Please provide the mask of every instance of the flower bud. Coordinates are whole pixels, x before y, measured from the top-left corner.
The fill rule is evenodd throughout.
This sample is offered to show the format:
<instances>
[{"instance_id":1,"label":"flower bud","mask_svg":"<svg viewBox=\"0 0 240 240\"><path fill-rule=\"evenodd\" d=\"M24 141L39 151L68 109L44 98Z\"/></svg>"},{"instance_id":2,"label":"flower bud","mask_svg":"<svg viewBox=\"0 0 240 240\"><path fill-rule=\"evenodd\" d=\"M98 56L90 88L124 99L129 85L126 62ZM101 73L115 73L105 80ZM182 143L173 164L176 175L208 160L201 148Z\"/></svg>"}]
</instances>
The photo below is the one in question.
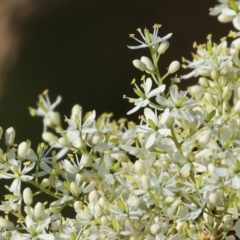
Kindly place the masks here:
<instances>
[{"instance_id":1,"label":"flower bud","mask_svg":"<svg viewBox=\"0 0 240 240\"><path fill-rule=\"evenodd\" d=\"M213 70L212 72L211 70L211 76L213 80L217 81L219 77L219 72L217 70Z\"/></svg>"},{"instance_id":2,"label":"flower bud","mask_svg":"<svg viewBox=\"0 0 240 240\"><path fill-rule=\"evenodd\" d=\"M103 211L101 206L99 205L101 204L96 204L94 207L95 217L100 217L102 215Z\"/></svg>"},{"instance_id":3,"label":"flower bud","mask_svg":"<svg viewBox=\"0 0 240 240\"><path fill-rule=\"evenodd\" d=\"M34 215L36 219L40 219L44 213L45 212L45 208L44 204L43 204L40 202L38 202L35 206L34 211Z\"/></svg>"},{"instance_id":4,"label":"flower bud","mask_svg":"<svg viewBox=\"0 0 240 240\"><path fill-rule=\"evenodd\" d=\"M210 226L213 226L214 222L213 217L208 214L205 212L203 213L203 217L204 219L206 224Z\"/></svg>"},{"instance_id":5,"label":"flower bud","mask_svg":"<svg viewBox=\"0 0 240 240\"><path fill-rule=\"evenodd\" d=\"M71 182L70 185L70 189L73 195L78 196L80 193L80 189L76 182Z\"/></svg>"},{"instance_id":6,"label":"flower bud","mask_svg":"<svg viewBox=\"0 0 240 240\"><path fill-rule=\"evenodd\" d=\"M144 174L141 176L141 180L143 187L143 189L147 191L148 190L150 185L150 181L148 177Z\"/></svg>"},{"instance_id":7,"label":"flower bud","mask_svg":"<svg viewBox=\"0 0 240 240\"><path fill-rule=\"evenodd\" d=\"M210 194L208 198L210 203L217 207L222 207L224 206L223 197L221 192L217 191L218 192L212 193Z\"/></svg>"},{"instance_id":8,"label":"flower bud","mask_svg":"<svg viewBox=\"0 0 240 240\"><path fill-rule=\"evenodd\" d=\"M52 111L48 112L48 113L43 120L44 124L49 127L56 126L60 124L60 115L59 113L54 111Z\"/></svg>"},{"instance_id":9,"label":"flower bud","mask_svg":"<svg viewBox=\"0 0 240 240\"><path fill-rule=\"evenodd\" d=\"M197 146L199 149L203 149L209 142L211 138L211 133L209 132L204 132L200 137L198 140L197 145Z\"/></svg>"},{"instance_id":10,"label":"flower bud","mask_svg":"<svg viewBox=\"0 0 240 240\"><path fill-rule=\"evenodd\" d=\"M201 86L206 88L209 87L209 80L208 79L204 77L200 77L198 83L199 81L199 83Z\"/></svg>"},{"instance_id":11,"label":"flower bud","mask_svg":"<svg viewBox=\"0 0 240 240\"><path fill-rule=\"evenodd\" d=\"M75 201L73 207L74 205L74 209L77 213L77 211L83 208L83 204L82 201Z\"/></svg>"},{"instance_id":12,"label":"flower bud","mask_svg":"<svg viewBox=\"0 0 240 240\"><path fill-rule=\"evenodd\" d=\"M5 144L9 146L13 145L14 143L14 141L16 133L13 127L11 127L7 129L5 133Z\"/></svg>"},{"instance_id":13,"label":"flower bud","mask_svg":"<svg viewBox=\"0 0 240 240\"><path fill-rule=\"evenodd\" d=\"M104 137L104 134L102 132L98 131L96 132L95 132L93 136L91 141L92 143L92 144L96 145L100 143Z\"/></svg>"},{"instance_id":14,"label":"flower bud","mask_svg":"<svg viewBox=\"0 0 240 240\"><path fill-rule=\"evenodd\" d=\"M90 157L83 155L81 159L81 163L84 167L88 167L91 166L92 162L92 159Z\"/></svg>"},{"instance_id":15,"label":"flower bud","mask_svg":"<svg viewBox=\"0 0 240 240\"><path fill-rule=\"evenodd\" d=\"M164 54L167 49L168 49L169 45L170 45L168 41L165 41L161 42L161 43L157 51L158 51L159 54Z\"/></svg>"},{"instance_id":16,"label":"flower bud","mask_svg":"<svg viewBox=\"0 0 240 240\"><path fill-rule=\"evenodd\" d=\"M90 192L88 198L90 203L91 202L97 202L99 198L99 195L97 191L95 190L94 190Z\"/></svg>"},{"instance_id":17,"label":"flower bud","mask_svg":"<svg viewBox=\"0 0 240 240\"><path fill-rule=\"evenodd\" d=\"M173 61L170 65L168 69L168 72L171 74L177 71L178 71L178 70L180 67L180 63L177 61Z\"/></svg>"},{"instance_id":18,"label":"flower bud","mask_svg":"<svg viewBox=\"0 0 240 240\"><path fill-rule=\"evenodd\" d=\"M215 105L216 102L215 99L211 93L207 92L206 91L204 95L206 99L206 100L213 105Z\"/></svg>"},{"instance_id":19,"label":"flower bud","mask_svg":"<svg viewBox=\"0 0 240 240\"><path fill-rule=\"evenodd\" d=\"M141 58L141 62L142 62L146 65L147 69L147 70L154 71L155 70L155 66L154 68L152 61L147 57L143 56Z\"/></svg>"},{"instance_id":20,"label":"flower bud","mask_svg":"<svg viewBox=\"0 0 240 240\"><path fill-rule=\"evenodd\" d=\"M227 23L232 21L234 17L232 14L232 16L223 14L221 14L218 16L218 20L223 23Z\"/></svg>"},{"instance_id":21,"label":"flower bud","mask_svg":"<svg viewBox=\"0 0 240 240\"><path fill-rule=\"evenodd\" d=\"M102 216L100 219L102 225L107 225L109 221L107 217L106 216Z\"/></svg>"},{"instance_id":22,"label":"flower bud","mask_svg":"<svg viewBox=\"0 0 240 240\"><path fill-rule=\"evenodd\" d=\"M46 178L44 178L41 183L41 185L40 183L41 187L45 188L49 186L50 184L50 179Z\"/></svg>"},{"instance_id":23,"label":"flower bud","mask_svg":"<svg viewBox=\"0 0 240 240\"><path fill-rule=\"evenodd\" d=\"M100 197L98 201L98 202L103 208L105 206L107 199L106 201L105 197Z\"/></svg>"},{"instance_id":24,"label":"flower bud","mask_svg":"<svg viewBox=\"0 0 240 240\"><path fill-rule=\"evenodd\" d=\"M153 235L157 235L158 234L162 231L162 227L158 224L153 224L152 226L151 224L150 230Z\"/></svg>"},{"instance_id":25,"label":"flower bud","mask_svg":"<svg viewBox=\"0 0 240 240\"><path fill-rule=\"evenodd\" d=\"M146 172L146 168L143 162L139 160L138 159L135 163L134 167L137 174L140 175L147 173Z\"/></svg>"},{"instance_id":26,"label":"flower bud","mask_svg":"<svg viewBox=\"0 0 240 240\"><path fill-rule=\"evenodd\" d=\"M205 93L205 89L201 86L199 85L195 85L189 88L189 93L194 97L200 97Z\"/></svg>"},{"instance_id":27,"label":"flower bud","mask_svg":"<svg viewBox=\"0 0 240 240\"><path fill-rule=\"evenodd\" d=\"M133 60L133 65L138 69L141 71L143 71L147 70L147 66L141 61L137 59L135 60Z\"/></svg>"},{"instance_id":28,"label":"flower bud","mask_svg":"<svg viewBox=\"0 0 240 240\"><path fill-rule=\"evenodd\" d=\"M33 200L33 196L32 192L30 188L25 188L23 192L23 199L25 204L27 205L31 205Z\"/></svg>"},{"instance_id":29,"label":"flower bud","mask_svg":"<svg viewBox=\"0 0 240 240\"><path fill-rule=\"evenodd\" d=\"M54 231L58 231L61 226L61 221L60 220L56 220L52 222L51 223L51 230Z\"/></svg>"},{"instance_id":30,"label":"flower bud","mask_svg":"<svg viewBox=\"0 0 240 240\"><path fill-rule=\"evenodd\" d=\"M78 115L82 108L80 105L76 104L77 105L74 105L71 111L71 119L75 119L75 116Z\"/></svg>"},{"instance_id":31,"label":"flower bud","mask_svg":"<svg viewBox=\"0 0 240 240\"><path fill-rule=\"evenodd\" d=\"M2 218L0 220L0 228L4 228L5 229L10 230L14 229L14 224L10 221L6 219Z\"/></svg>"},{"instance_id":32,"label":"flower bud","mask_svg":"<svg viewBox=\"0 0 240 240\"><path fill-rule=\"evenodd\" d=\"M64 137L62 137L58 139L58 143L64 147L70 147L71 145L69 141L67 141L69 140Z\"/></svg>"},{"instance_id":33,"label":"flower bud","mask_svg":"<svg viewBox=\"0 0 240 240\"><path fill-rule=\"evenodd\" d=\"M223 230L226 232L230 231L234 224L233 220L231 215L225 215L223 218Z\"/></svg>"},{"instance_id":34,"label":"flower bud","mask_svg":"<svg viewBox=\"0 0 240 240\"><path fill-rule=\"evenodd\" d=\"M50 132L43 132L42 135L43 140L48 143L51 144L56 144L54 143L58 142L58 137L52 133Z\"/></svg>"},{"instance_id":35,"label":"flower bud","mask_svg":"<svg viewBox=\"0 0 240 240\"><path fill-rule=\"evenodd\" d=\"M25 158L30 147L28 143L26 142L21 142L23 143L19 144L18 149L18 157L22 159L23 159Z\"/></svg>"},{"instance_id":36,"label":"flower bud","mask_svg":"<svg viewBox=\"0 0 240 240\"><path fill-rule=\"evenodd\" d=\"M227 86L226 85L223 89L223 91L222 96L224 100L229 100L231 98L232 94L232 90Z\"/></svg>"}]
</instances>

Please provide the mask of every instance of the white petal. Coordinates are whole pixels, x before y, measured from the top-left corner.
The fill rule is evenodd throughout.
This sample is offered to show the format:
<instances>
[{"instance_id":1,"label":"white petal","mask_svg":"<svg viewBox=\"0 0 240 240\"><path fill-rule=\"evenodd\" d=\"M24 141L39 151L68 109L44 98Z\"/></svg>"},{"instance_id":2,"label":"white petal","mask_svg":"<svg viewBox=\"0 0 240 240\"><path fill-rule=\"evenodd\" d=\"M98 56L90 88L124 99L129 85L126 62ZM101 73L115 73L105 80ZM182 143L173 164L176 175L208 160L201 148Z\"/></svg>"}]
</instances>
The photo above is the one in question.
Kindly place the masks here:
<instances>
[{"instance_id":1,"label":"white petal","mask_svg":"<svg viewBox=\"0 0 240 240\"><path fill-rule=\"evenodd\" d=\"M169 116L170 109L168 108L166 108L163 113L162 116L161 120L160 121L161 124L165 124Z\"/></svg>"},{"instance_id":2,"label":"white petal","mask_svg":"<svg viewBox=\"0 0 240 240\"><path fill-rule=\"evenodd\" d=\"M225 8L223 9L222 10L222 14L229 16L235 16L236 14L237 13L233 10L229 8Z\"/></svg>"},{"instance_id":3,"label":"white petal","mask_svg":"<svg viewBox=\"0 0 240 240\"><path fill-rule=\"evenodd\" d=\"M237 190L239 190L240 188L240 176L235 175L235 176L232 181L232 187Z\"/></svg>"},{"instance_id":4,"label":"white petal","mask_svg":"<svg viewBox=\"0 0 240 240\"><path fill-rule=\"evenodd\" d=\"M141 108L142 104L142 103L143 102L139 103L131 110L127 112L127 115L129 115L135 112Z\"/></svg>"},{"instance_id":5,"label":"white petal","mask_svg":"<svg viewBox=\"0 0 240 240\"><path fill-rule=\"evenodd\" d=\"M191 165L192 164L188 163L186 164L181 168L180 173L183 175L187 174L191 169Z\"/></svg>"},{"instance_id":6,"label":"white petal","mask_svg":"<svg viewBox=\"0 0 240 240\"><path fill-rule=\"evenodd\" d=\"M157 95L158 94L162 93L162 91L163 93L165 89L165 85L162 85L158 87L159 88L154 89L149 93L147 97L150 98Z\"/></svg>"},{"instance_id":7,"label":"white petal","mask_svg":"<svg viewBox=\"0 0 240 240\"><path fill-rule=\"evenodd\" d=\"M156 137L156 133L152 133L154 134L151 134L147 141L145 145L145 147L147 150L155 143Z\"/></svg>"},{"instance_id":8,"label":"white petal","mask_svg":"<svg viewBox=\"0 0 240 240\"><path fill-rule=\"evenodd\" d=\"M216 168L214 171L215 174L220 177L225 177L229 175L229 170L225 168Z\"/></svg>"},{"instance_id":9,"label":"white petal","mask_svg":"<svg viewBox=\"0 0 240 240\"><path fill-rule=\"evenodd\" d=\"M233 19L233 23L234 27L238 30L240 30L240 17L237 17Z\"/></svg>"}]
</instances>

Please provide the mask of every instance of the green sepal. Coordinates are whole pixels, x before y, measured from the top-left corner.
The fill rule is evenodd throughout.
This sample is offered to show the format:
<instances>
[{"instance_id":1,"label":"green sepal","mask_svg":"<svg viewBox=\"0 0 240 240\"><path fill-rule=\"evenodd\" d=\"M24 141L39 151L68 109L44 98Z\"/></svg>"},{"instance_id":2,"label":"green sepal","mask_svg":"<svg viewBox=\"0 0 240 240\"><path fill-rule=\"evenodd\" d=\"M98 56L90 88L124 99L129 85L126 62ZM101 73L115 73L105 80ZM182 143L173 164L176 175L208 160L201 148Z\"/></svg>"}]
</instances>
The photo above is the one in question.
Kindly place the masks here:
<instances>
[{"instance_id":1,"label":"green sepal","mask_svg":"<svg viewBox=\"0 0 240 240\"><path fill-rule=\"evenodd\" d=\"M134 91L140 98L145 99L146 99L146 96L139 90L135 88L133 89Z\"/></svg>"},{"instance_id":2,"label":"green sepal","mask_svg":"<svg viewBox=\"0 0 240 240\"><path fill-rule=\"evenodd\" d=\"M66 190L70 193L71 193L70 186L70 184L66 181L64 181L63 184Z\"/></svg>"},{"instance_id":3,"label":"green sepal","mask_svg":"<svg viewBox=\"0 0 240 240\"><path fill-rule=\"evenodd\" d=\"M239 10L238 6L235 1L236 0L229 0L229 5L236 13L240 11Z\"/></svg>"},{"instance_id":4,"label":"green sepal","mask_svg":"<svg viewBox=\"0 0 240 240\"><path fill-rule=\"evenodd\" d=\"M115 173L117 170L118 168L119 170L120 164L119 160L118 162L116 162L113 166L111 170L111 173Z\"/></svg>"},{"instance_id":5,"label":"green sepal","mask_svg":"<svg viewBox=\"0 0 240 240\"><path fill-rule=\"evenodd\" d=\"M158 129L158 128L155 124L151 119L147 119L149 120L147 121L149 125L153 130L157 131Z\"/></svg>"},{"instance_id":6,"label":"green sepal","mask_svg":"<svg viewBox=\"0 0 240 240\"><path fill-rule=\"evenodd\" d=\"M206 45L207 49L207 50L211 55L212 53L212 45L211 41L208 41Z\"/></svg>"},{"instance_id":7,"label":"green sepal","mask_svg":"<svg viewBox=\"0 0 240 240\"><path fill-rule=\"evenodd\" d=\"M210 122L215 115L216 114L216 110L212 110L209 114L210 115L207 115L206 119L205 117L205 122L208 123Z\"/></svg>"}]
</instances>

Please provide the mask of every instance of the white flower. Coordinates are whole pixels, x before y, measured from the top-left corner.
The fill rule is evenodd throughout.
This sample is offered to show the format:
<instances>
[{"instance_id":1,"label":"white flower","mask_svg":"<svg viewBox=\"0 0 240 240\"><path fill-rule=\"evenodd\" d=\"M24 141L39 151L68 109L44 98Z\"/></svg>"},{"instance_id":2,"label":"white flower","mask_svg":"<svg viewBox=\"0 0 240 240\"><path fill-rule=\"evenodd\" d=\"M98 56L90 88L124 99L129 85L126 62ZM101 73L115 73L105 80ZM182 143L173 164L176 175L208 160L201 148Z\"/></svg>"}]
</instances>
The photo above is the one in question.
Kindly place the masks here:
<instances>
[{"instance_id":1,"label":"white flower","mask_svg":"<svg viewBox=\"0 0 240 240\"><path fill-rule=\"evenodd\" d=\"M147 78L142 85L144 92L144 93L142 92L138 86L134 83L136 89L135 93L136 92L140 98L136 99L129 98L130 101L134 101L134 105L136 105L133 109L127 112L128 115L133 113L135 112L142 107L144 107L148 105L148 104L151 106L150 100L149 99L165 91L165 85L162 85L151 91L152 86L152 82L151 78Z\"/></svg>"},{"instance_id":2,"label":"white flower","mask_svg":"<svg viewBox=\"0 0 240 240\"><path fill-rule=\"evenodd\" d=\"M134 37L134 34L130 34L130 38L131 37L141 44L142 45L136 46L128 46L128 48L133 49L137 49L141 48L150 47L160 43L170 38L172 34L172 33L167 34L166 36L162 38L158 36L157 37L158 31L158 30L160 27L160 25L156 24L153 26L154 30L152 34L149 34L149 32L146 28L144 31L144 36L140 28L136 30L140 33L140 34L143 39L143 41L138 39Z\"/></svg>"},{"instance_id":3,"label":"white flower","mask_svg":"<svg viewBox=\"0 0 240 240\"><path fill-rule=\"evenodd\" d=\"M233 54L228 54L227 43L227 41L222 41L219 45L215 46L211 41L210 37L208 37L209 39L207 45L202 45L198 46L197 53L198 54L194 55L194 59L192 62L184 59L184 61L188 63L187 68L195 69L189 73L180 77L184 78L182 79L186 79L194 76L195 77L200 75L209 76L210 76L212 71L215 70L221 71L225 68L229 67L229 64L233 57ZM234 70L235 72L235 69L231 69ZM211 50L208 49L211 48Z\"/></svg>"},{"instance_id":4,"label":"white flower","mask_svg":"<svg viewBox=\"0 0 240 240\"><path fill-rule=\"evenodd\" d=\"M187 97L187 92L185 91L178 91L178 87L175 85L174 85L170 87L170 94L171 98L169 100L159 95L157 95L156 100L160 105L170 109L169 117L170 116L174 118L178 118L185 119L191 122L195 119L194 118L193 112L188 111L196 105L196 101Z\"/></svg>"},{"instance_id":5,"label":"white flower","mask_svg":"<svg viewBox=\"0 0 240 240\"><path fill-rule=\"evenodd\" d=\"M80 138L84 140L87 134L96 132L97 130L95 126L95 120L96 114L95 110L89 113L89 114L86 120L83 123L82 114L82 109L80 108L78 108L78 112L76 114L74 119L68 119L66 116L66 119L69 125L68 129L66 131L68 141L73 143L76 140Z\"/></svg>"},{"instance_id":6,"label":"white flower","mask_svg":"<svg viewBox=\"0 0 240 240\"><path fill-rule=\"evenodd\" d=\"M29 111L32 116L39 116L43 117L44 129L43 131L46 131L47 125L49 124L49 120L47 119L52 119L51 122L55 122L56 120L56 114L58 113L54 113L54 117L51 115L53 115L53 111L57 105L61 102L62 98L61 96L58 96L55 102L51 104L48 94L48 90L46 90L40 95L39 96L39 102L37 103L38 107L37 109L32 109L34 108L29 107Z\"/></svg>"}]
</instances>

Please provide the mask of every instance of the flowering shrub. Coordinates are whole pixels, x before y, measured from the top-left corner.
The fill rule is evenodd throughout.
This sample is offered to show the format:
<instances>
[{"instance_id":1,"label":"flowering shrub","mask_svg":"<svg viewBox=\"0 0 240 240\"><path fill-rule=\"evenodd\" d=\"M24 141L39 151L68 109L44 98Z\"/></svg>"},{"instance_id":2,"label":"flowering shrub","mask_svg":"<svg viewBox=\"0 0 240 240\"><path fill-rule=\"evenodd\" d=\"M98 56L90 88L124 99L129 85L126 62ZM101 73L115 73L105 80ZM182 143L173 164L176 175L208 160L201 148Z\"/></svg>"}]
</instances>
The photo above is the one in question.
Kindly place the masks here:
<instances>
[{"instance_id":1,"label":"flowering shrub","mask_svg":"<svg viewBox=\"0 0 240 240\"><path fill-rule=\"evenodd\" d=\"M52 105L47 90L41 94L36 109L30 108L30 115L43 117L44 130L42 136L45 143L41 143L35 152L31 147L30 141L23 142L18 145L14 142L15 130L11 127L5 131L5 152L0 148L0 178L13 180L7 188L9 192L1 203L0 208L4 216L0 219L1 239L37 239L50 240L54 239L89 240L106 239L110 240L123 239L130 240L143 239L148 240L231 239L231 233L240 238L240 151L240 61L239 57L240 37L229 43L223 38L219 44L213 43L209 34L206 44L199 45L195 44L196 52L192 61L183 59L183 66L192 70L182 77L172 76L169 80L169 75L174 74L180 67L180 63L173 60L166 73L161 74L158 67L161 55L168 50L171 33L162 38L157 35L160 25L154 24L152 34L146 29L137 29L142 39L129 35L141 45L128 47L131 49L146 48L150 49L150 57L144 56L133 61L133 65L145 74L140 81L132 80L135 98L123 96L135 105L127 114L143 109L138 123L129 122L125 119L112 120L112 115L105 113L97 118L95 110L84 115L81 105L73 105L71 117L65 117L65 123L61 123L61 115L54 110L61 100L60 95ZM218 15L221 22L233 21L235 27L240 30L239 16L240 2L232 0L218 0L221 4L211 9L210 15ZM180 90L177 85L182 80L199 76L199 84L190 87L185 91ZM65 208L74 210L74 218L62 213ZM48 196L45 202L38 202L38 195ZM240 33L231 32L229 36L238 37Z\"/></svg>"}]
</instances>

